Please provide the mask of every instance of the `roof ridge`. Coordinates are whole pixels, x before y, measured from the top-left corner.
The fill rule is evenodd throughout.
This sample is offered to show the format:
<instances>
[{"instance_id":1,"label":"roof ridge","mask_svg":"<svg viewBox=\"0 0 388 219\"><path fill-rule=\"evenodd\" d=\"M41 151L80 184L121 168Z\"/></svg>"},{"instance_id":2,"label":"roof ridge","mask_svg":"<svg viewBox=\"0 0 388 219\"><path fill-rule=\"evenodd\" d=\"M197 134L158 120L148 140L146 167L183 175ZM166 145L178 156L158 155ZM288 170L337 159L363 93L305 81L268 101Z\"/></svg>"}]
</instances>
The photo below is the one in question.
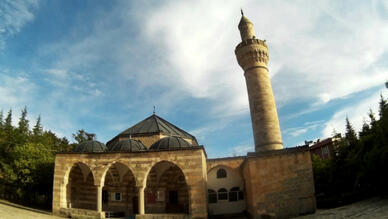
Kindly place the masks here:
<instances>
[{"instance_id":1,"label":"roof ridge","mask_svg":"<svg viewBox=\"0 0 388 219\"><path fill-rule=\"evenodd\" d=\"M195 136L194 136L180 128L171 123L164 119L156 115L154 116L156 116L160 119L168 124L169 124L180 131L188 135L194 139L196 139Z\"/></svg>"},{"instance_id":2,"label":"roof ridge","mask_svg":"<svg viewBox=\"0 0 388 219\"><path fill-rule=\"evenodd\" d=\"M159 133L161 132L158 121L158 116L155 114L152 115L152 116L154 119L155 120L157 129Z\"/></svg>"}]
</instances>

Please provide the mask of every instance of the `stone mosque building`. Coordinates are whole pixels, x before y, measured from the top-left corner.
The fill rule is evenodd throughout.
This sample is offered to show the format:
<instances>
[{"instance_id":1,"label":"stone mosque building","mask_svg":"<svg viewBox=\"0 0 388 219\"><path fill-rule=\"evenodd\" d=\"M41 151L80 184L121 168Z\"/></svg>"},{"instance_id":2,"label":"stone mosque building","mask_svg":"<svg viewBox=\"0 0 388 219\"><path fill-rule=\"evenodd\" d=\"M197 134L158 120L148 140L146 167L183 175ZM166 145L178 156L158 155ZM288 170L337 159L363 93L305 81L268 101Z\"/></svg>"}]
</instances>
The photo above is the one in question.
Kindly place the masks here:
<instances>
[{"instance_id":1,"label":"stone mosque building","mask_svg":"<svg viewBox=\"0 0 388 219\"><path fill-rule=\"evenodd\" d=\"M242 40L236 47L235 52L238 63L244 71L248 92L255 146L255 151L244 156L207 159L205 147L199 144L194 136L154 114L117 135L105 144L95 141L87 141L76 146L73 152L64 152L56 154L53 193L53 213L74 217L84 216L98 218L112 217L161 218L206 218L215 215L244 214L251 218L285 218L315 212L314 184L310 154L307 147L283 148L276 107L267 67L269 55L265 40L256 39L252 23L243 14L238 26Z\"/></svg>"}]
</instances>

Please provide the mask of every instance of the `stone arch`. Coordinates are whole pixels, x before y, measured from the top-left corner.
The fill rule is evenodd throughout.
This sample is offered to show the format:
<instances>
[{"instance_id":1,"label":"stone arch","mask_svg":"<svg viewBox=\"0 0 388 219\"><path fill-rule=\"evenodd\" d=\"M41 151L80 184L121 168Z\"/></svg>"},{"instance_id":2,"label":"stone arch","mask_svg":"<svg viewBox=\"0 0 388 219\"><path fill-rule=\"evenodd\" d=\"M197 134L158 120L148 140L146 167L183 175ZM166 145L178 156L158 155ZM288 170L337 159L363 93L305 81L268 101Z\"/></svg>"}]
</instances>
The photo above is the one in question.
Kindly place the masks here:
<instances>
[{"instance_id":1,"label":"stone arch","mask_svg":"<svg viewBox=\"0 0 388 219\"><path fill-rule=\"evenodd\" d=\"M172 161L163 160L161 161L155 162L152 166L147 172L145 179L145 188L144 192L145 196L145 201L146 213L189 213L190 196L189 191L189 187L187 181L187 177L184 173L182 168Z\"/></svg>"},{"instance_id":2,"label":"stone arch","mask_svg":"<svg viewBox=\"0 0 388 219\"><path fill-rule=\"evenodd\" d=\"M104 185L105 182L105 178L107 173L111 166L118 163L126 167L132 173L136 180L137 176L136 178L135 172L132 166L128 165L126 162L119 160L110 163L103 168L100 172L100 176L98 177L99 181L99 185Z\"/></svg>"},{"instance_id":3,"label":"stone arch","mask_svg":"<svg viewBox=\"0 0 388 219\"><path fill-rule=\"evenodd\" d=\"M230 170L234 170L235 168L232 167L224 164L219 164L217 165L216 165L210 168L207 172L207 174L208 174L216 168L218 168L216 169L222 168Z\"/></svg>"},{"instance_id":4,"label":"stone arch","mask_svg":"<svg viewBox=\"0 0 388 219\"><path fill-rule=\"evenodd\" d=\"M95 184L95 175L93 171L90 166L82 162L74 162L68 169L64 178L66 191L66 203L69 208L78 208L85 209L96 210L96 204L95 199L97 191Z\"/></svg>"},{"instance_id":5,"label":"stone arch","mask_svg":"<svg viewBox=\"0 0 388 219\"><path fill-rule=\"evenodd\" d=\"M155 161L149 164L146 172L144 173L143 177L144 177L143 179L139 179L138 184L139 182L138 186L141 186L146 187L147 178L150 172L154 166L160 163L165 162L171 163L178 167L182 172L185 178L186 183L189 185L190 179L189 181L188 174L185 172L188 171L184 168L181 167L185 165L180 164L182 163L177 162L174 160L169 160L164 159L156 161Z\"/></svg>"},{"instance_id":6,"label":"stone arch","mask_svg":"<svg viewBox=\"0 0 388 219\"><path fill-rule=\"evenodd\" d=\"M129 166L124 163L125 162L115 161L105 167L101 175L102 197L101 203L103 211L113 212L118 215L126 216L133 215L138 213L138 195L136 187L136 177L134 173Z\"/></svg>"},{"instance_id":7,"label":"stone arch","mask_svg":"<svg viewBox=\"0 0 388 219\"><path fill-rule=\"evenodd\" d=\"M72 169L75 165L79 165L82 166L83 169L86 170L86 168L92 173L94 181L95 181L95 174L90 166L86 163L80 161L76 161L76 162L71 163L67 166L63 179L62 183L65 185L69 184L68 183L70 173Z\"/></svg>"}]
</instances>

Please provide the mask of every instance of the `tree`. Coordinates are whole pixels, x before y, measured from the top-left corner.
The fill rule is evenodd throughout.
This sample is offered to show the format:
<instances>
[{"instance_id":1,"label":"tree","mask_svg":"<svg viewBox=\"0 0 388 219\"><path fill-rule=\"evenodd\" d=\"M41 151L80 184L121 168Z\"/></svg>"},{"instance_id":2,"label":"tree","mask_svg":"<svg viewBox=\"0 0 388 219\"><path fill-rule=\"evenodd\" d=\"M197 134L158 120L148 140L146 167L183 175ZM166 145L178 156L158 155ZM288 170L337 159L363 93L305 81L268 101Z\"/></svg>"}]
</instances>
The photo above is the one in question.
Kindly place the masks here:
<instances>
[{"instance_id":1,"label":"tree","mask_svg":"<svg viewBox=\"0 0 388 219\"><path fill-rule=\"evenodd\" d=\"M1 149L0 153L2 153L3 158L9 157L8 156L7 152L8 152L14 147L15 143L15 137L14 128L12 125L12 109L10 109L4 122L3 131L3 135L0 143L1 145Z\"/></svg>"},{"instance_id":2,"label":"tree","mask_svg":"<svg viewBox=\"0 0 388 219\"><path fill-rule=\"evenodd\" d=\"M4 126L7 130L7 127L9 130L12 126L13 129L12 124L12 109L10 109L5 120Z\"/></svg>"},{"instance_id":3,"label":"tree","mask_svg":"<svg viewBox=\"0 0 388 219\"><path fill-rule=\"evenodd\" d=\"M27 119L27 109L25 106L24 108L21 112L21 114L16 131L17 131L16 136L16 144L18 145L22 145L26 143L30 135L29 125L29 121Z\"/></svg>"},{"instance_id":4,"label":"tree","mask_svg":"<svg viewBox=\"0 0 388 219\"><path fill-rule=\"evenodd\" d=\"M41 136L43 131L43 128L41 124L41 116L39 115L37 119L36 123L33 129L33 135L36 136Z\"/></svg>"},{"instance_id":5,"label":"tree","mask_svg":"<svg viewBox=\"0 0 388 219\"><path fill-rule=\"evenodd\" d=\"M380 119L384 117L385 116L388 109L388 104L387 102L382 95L383 94L380 94L379 109L379 113Z\"/></svg>"},{"instance_id":6,"label":"tree","mask_svg":"<svg viewBox=\"0 0 388 219\"><path fill-rule=\"evenodd\" d=\"M18 123L18 131L22 134L27 135L29 130L29 122L26 117L27 117L27 108L25 107L21 112L21 116Z\"/></svg>"},{"instance_id":7,"label":"tree","mask_svg":"<svg viewBox=\"0 0 388 219\"><path fill-rule=\"evenodd\" d=\"M364 136L365 136L369 135L371 130L370 131L370 127L369 125L365 120L364 118L361 131L359 133L360 138Z\"/></svg>"},{"instance_id":8,"label":"tree","mask_svg":"<svg viewBox=\"0 0 388 219\"><path fill-rule=\"evenodd\" d=\"M79 130L78 130L76 134L72 134L73 138L79 143L81 143L85 141L92 140L96 140L96 134L92 133L89 133L87 132L83 129Z\"/></svg>"},{"instance_id":9,"label":"tree","mask_svg":"<svg viewBox=\"0 0 388 219\"><path fill-rule=\"evenodd\" d=\"M40 115L39 115L36 122L35 126L33 127L32 134L32 141L35 142L41 142L42 140L43 132L43 128L41 124L41 119Z\"/></svg>"},{"instance_id":10,"label":"tree","mask_svg":"<svg viewBox=\"0 0 388 219\"><path fill-rule=\"evenodd\" d=\"M0 132L2 129L4 124L3 117L3 112L1 109L0 114Z\"/></svg>"},{"instance_id":11,"label":"tree","mask_svg":"<svg viewBox=\"0 0 388 219\"><path fill-rule=\"evenodd\" d=\"M356 132L350 122L347 116L346 118L346 130L345 137L350 145L357 142L357 136Z\"/></svg>"}]
</instances>

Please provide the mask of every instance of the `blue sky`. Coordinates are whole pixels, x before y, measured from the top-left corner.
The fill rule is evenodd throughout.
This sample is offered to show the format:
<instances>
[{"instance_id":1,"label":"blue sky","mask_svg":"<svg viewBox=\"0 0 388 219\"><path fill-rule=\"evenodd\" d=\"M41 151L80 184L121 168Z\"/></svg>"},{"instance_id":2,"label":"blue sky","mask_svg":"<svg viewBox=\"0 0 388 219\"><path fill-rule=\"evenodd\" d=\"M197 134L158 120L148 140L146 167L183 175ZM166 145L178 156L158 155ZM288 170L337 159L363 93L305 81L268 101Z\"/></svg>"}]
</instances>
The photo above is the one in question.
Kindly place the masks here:
<instances>
[{"instance_id":1,"label":"blue sky","mask_svg":"<svg viewBox=\"0 0 388 219\"><path fill-rule=\"evenodd\" d=\"M346 115L356 128L360 128L370 108L376 112L380 93L388 96L384 83L388 78L388 2L383 0L334 1L274 1L270 0L250 1L172 1L168 0L156 1L80 1L72 0L62 1L34 0L16 1L0 0L0 108L6 113L11 107L14 112L14 123L23 107L27 106L32 126L40 113L44 127L72 140L71 135L80 129L95 133L99 141L106 142L117 134L152 114L154 105L158 115L196 136L200 144L204 145L209 157L240 155L254 150L245 80L234 54L234 48L240 41L237 25L240 18L240 8L244 9L245 15L254 23L257 37L268 41L270 59L269 66L271 79L278 110L284 145L290 147L302 144L304 140L329 137L334 130L343 132Z\"/></svg>"}]
</instances>

